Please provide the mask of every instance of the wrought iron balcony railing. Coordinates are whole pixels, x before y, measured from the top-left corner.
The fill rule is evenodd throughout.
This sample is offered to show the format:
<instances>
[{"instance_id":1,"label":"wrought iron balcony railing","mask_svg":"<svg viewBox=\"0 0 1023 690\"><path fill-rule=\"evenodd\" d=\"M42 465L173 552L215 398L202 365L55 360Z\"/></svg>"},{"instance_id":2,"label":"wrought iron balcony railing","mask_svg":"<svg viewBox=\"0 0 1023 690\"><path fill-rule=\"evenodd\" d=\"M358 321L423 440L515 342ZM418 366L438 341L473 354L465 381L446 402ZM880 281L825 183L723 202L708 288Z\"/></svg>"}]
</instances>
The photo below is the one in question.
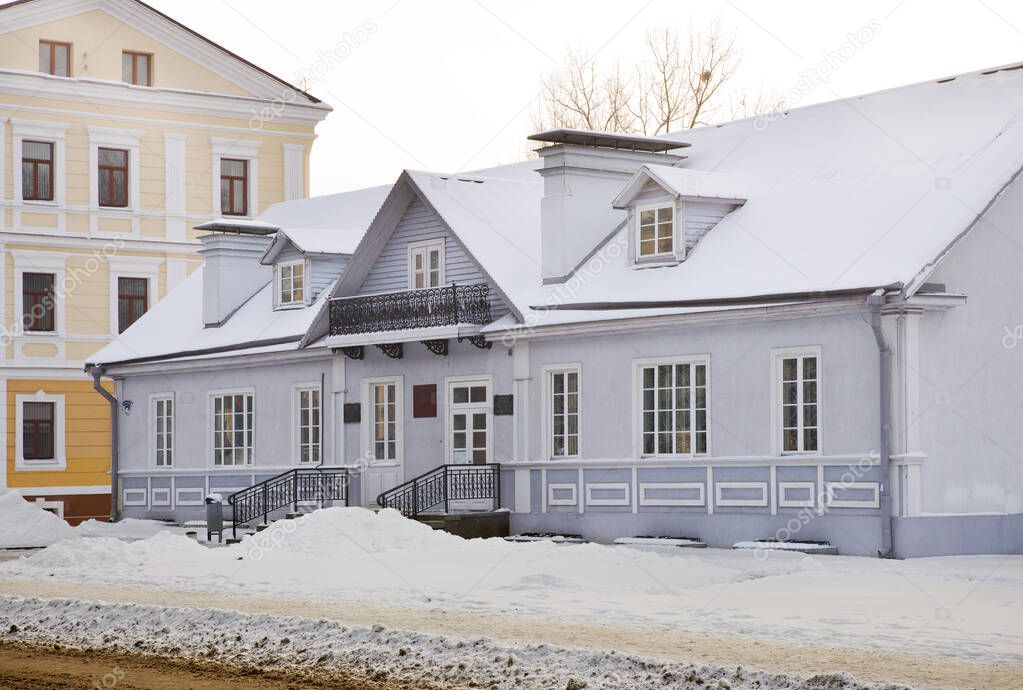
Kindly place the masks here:
<instances>
[{"instance_id":1,"label":"wrought iron balcony railing","mask_svg":"<svg viewBox=\"0 0 1023 690\"><path fill-rule=\"evenodd\" d=\"M345 335L466 324L484 325L491 322L491 314L488 284L455 285L433 288L332 299L329 306L330 335Z\"/></svg>"}]
</instances>

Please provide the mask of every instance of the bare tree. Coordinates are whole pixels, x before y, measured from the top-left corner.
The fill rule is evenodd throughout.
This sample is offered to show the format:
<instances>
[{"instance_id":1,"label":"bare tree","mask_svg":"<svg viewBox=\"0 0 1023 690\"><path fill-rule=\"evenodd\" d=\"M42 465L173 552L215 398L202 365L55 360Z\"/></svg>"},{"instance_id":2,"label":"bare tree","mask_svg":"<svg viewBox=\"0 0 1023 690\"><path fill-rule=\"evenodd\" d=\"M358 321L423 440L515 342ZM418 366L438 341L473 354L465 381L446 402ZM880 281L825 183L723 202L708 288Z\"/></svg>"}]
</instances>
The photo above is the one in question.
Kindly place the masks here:
<instances>
[{"instance_id":1,"label":"bare tree","mask_svg":"<svg viewBox=\"0 0 1023 690\"><path fill-rule=\"evenodd\" d=\"M563 127L655 135L708 123L726 106L725 91L738 69L740 57L733 35L723 32L717 20L702 30L691 32L686 41L674 30L651 31L646 37L647 59L627 72L618 61L610 70L603 69L595 58L577 50L568 52L565 68L543 80L539 105L532 123L537 130Z\"/></svg>"}]
</instances>

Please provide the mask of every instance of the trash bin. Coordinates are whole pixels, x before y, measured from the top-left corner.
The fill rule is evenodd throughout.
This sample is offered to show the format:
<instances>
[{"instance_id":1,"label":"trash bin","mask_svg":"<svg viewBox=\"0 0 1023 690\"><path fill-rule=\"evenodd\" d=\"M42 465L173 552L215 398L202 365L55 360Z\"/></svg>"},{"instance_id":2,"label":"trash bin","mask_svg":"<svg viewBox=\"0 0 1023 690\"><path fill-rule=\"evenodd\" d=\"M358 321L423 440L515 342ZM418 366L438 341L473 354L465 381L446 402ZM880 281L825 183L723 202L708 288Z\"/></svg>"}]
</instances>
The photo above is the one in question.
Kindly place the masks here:
<instances>
[{"instance_id":1,"label":"trash bin","mask_svg":"<svg viewBox=\"0 0 1023 690\"><path fill-rule=\"evenodd\" d=\"M206 512L207 540L212 542L212 533L218 534L218 543L223 541L223 500L220 494L213 493L205 496Z\"/></svg>"}]
</instances>

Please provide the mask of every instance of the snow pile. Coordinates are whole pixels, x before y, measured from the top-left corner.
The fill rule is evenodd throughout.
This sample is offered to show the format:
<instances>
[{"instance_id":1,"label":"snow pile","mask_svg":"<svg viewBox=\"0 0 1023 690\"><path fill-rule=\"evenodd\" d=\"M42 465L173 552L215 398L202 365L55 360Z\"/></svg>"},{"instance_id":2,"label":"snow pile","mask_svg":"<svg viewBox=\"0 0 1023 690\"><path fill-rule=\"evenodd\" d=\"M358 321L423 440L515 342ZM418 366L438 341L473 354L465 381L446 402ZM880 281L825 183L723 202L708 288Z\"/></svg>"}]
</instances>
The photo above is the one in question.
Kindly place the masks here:
<instances>
[{"instance_id":1,"label":"snow pile","mask_svg":"<svg viewBox=\"0 0 1023 690\"><path fill-rule=\"evenodd\" d=\"M335 557L357 556L366 553L429 551L448 548L458 548L464 541L459 537L437 530L417 521L406 519L395 509L387 509L375 512L360 508L344 508L338 507L315 511L295 520L283 520L273 523L268 529L245 538L243 544L254 551L278 551L294 554L319 554L328 553Z\"/></svg>"},{"instance_id":2,"label":"snow pile","mask_svg":"<svg viewBox=\"0 0 1023 690\"><path fill-rule=\"evenodd\" d=\"M47 546L75 535L74 531L67 523L56 515L24 499L18 491L10 490L0 494L0 548L21 548Z\"/></svg>"},{"instance_id":3,"label":"snow pile","mask_svg":"<svg viewBox=\"0 0 1023 690\"><path fill-rule=\"evenodd\" d=\"M170 530L133 543L106 537L64 540L26 558L0 563L0 581L59 583L61 596L77 583L115 588L130 602L137 592L162 592L160 603L174 603L178 592L197 592L258 602L288 602L289 610L315 616L326 607L346 611L377 607L401 611L400 620L436 613L556 621L566 624L628 626L652 631L675 630L697 635L731 635L798 645L880 649L1023 665L1023 556L984 556L894 561L854 557L807 555L773 549L745 550L634 547L629 545L513 543L500 539L462 539L401 517L394 510L375 513L359 508L330 508L294 520L282 521L234 546L207 548Z\"/></svg>"},{"instance_id":4,"label":"snow pile","mask_svg":"<svg viewBox=\"0 0 1023 690\"><path fill-rule=\"evenodd\" d=\"M65 569L69 568L93 570L99 568L115 570L120 569L131 572L146 565L177 561L181 562L203 558L209 554L209 550L188 537L162 532L147 539L128 542L108 537L63 540L31 556L27 559L34 567L49 569Z\"/></svg>"},{"instance_id":5,"label":"snow pile","mask_svg":"<svg viewBox=\"0 0 1023 690\"><path fill-rule=\"evenodd\" d=\"M168 523L154 520L128 518L115 523L108 522L91 519L83 522L74 528L77 535L83 537L113 537L121 539L145 539L172 528Z\"/></svg>"},{"instance_id":6,"label":"snow pile","mask_svg":"<svg viewBox=\"0 0 1023 690\"><path fill-rule=\"evenodd\" d=\"M639 690L669 687L689 687L773 690L868 690L882 686L860 684L847 674L820 674L811 678L682 663L665 663L623 654L543 645L505 645L486 638L469 639L388 629L383 626L348 626L334 621L244 613L217 609L192 609L124 604L102 604L63 599L44 600L0 596L0 626L7 640L169 656L194 660L225 662L244 667L290 671L318 679L352 675L394 685L505 688L573 688L626 687ZM887 685L885 690L896 690L902 686Z\"/></svg>"}]
</instances>

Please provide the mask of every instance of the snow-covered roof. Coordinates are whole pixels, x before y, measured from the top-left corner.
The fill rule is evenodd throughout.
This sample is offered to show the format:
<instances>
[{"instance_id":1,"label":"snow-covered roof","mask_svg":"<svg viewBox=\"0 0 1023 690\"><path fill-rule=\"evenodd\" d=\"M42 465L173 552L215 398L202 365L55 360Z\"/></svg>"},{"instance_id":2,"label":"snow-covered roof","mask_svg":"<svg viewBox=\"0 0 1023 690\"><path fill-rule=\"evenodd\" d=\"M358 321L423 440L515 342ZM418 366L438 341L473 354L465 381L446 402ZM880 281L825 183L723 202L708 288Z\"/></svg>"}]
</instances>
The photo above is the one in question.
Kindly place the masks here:
<instances>
[{"instance_id":1,"label":"snow-covered roof","mask_svg":"<svg viewBox=\"0 0 1023 690\"><path fill-rule=\"evenodd\" d=\"M242 346L249 348L295 349L326 299L328 290L310 305L298 309L273 310L271 284L264 286L234 312L226 323L216 328L205 328L203 321L202 300L203 268L199 268L116 339L89 359L89 364L107 364L186 353L201 355L215 348Z\"/></svg>"},{"instance_id":2,"label":"snow-covered roof","mask_svg":"<svg viewBox=\"0 0 1023 690\"><path fill-rule=\"evenodd\" d=\"M540 202L543 195L543 180L533 171L538 166L534 161L517 167L528 169L532 176L527 178L515 174L505 175L500 174L448 175L418 171L408 171L409 176L423 196L509 300L513 308L521 314L526 312L539 287L540 267Z\"/></svg>"},{"instance_id":3,"label":"snow-covered roof","mask_svg":"<svg viewBox=\"0 0 1023 690\"><path fill-rule=\"evenodd\" d=\"M693 199L715 199L730 200L740 203L745 201L744 192L749 186L740 175L693 169L686 167L677 167L658 165L643 165L634 175L622 191L611 203L614 208L626 208L632 200L643 188L647 182L651 181L659 185L674 197Z\"/></svg>"},{"instance_id":4,"label":"snow-covered roof","mask_svg":"<svg viewBox=\"0 0 1023 690\"><path fill-rule=\"evenodd\" d=\"M1008 69L969 74L796 109L783 113L681 132L675 136L691 145L681 168L651 166L646 170L687 195L732 196L748 200L703 238L689 257L679 265L645 269L635 266L623 252L613 252L596 272L591 265L567 304L590 305L656 300L689 301L904 285L909 293L923 282L937 258L974 222L1023 165L1023 69Z\"/></svg>"},{"instance_id":5,"label":"snow-covered roof","mask_svg":"<svg viewBox=\"0 0 1023 690\"><path fill-rule=\"evenodd\" d=\"M699 302L737 300L756 305L826 294L902 285L908 294L925 281L938 260L977 219L1023 165L1023 69L1001 69L968 74L676 134L688 157L680 166L645 165L607 204L621 203L649 179L681 197L746 200L703 237L683 263L655 268L636 266L621 249L627 237L624 228L608 240L617 251L596 250L568 285L541 284L540 204L544 186L535 160L463 174L406 171L396 184L277 204L257 219L308 252L351 254L372 243L367 228L383 224L385 199L400 189L413 189L437 212L523 320L546 304L561 307L544 312L543 324L552 324L689 313L713 308ZM260 291L218 329L202 328L201 274L197 272L92 361L110 362L227 345L250 347L259 341L304 336L309 343L320 337L327 289L314 304L299 310L273 312L269 286ZM356 255L338 286L339 293L364 270ZM511 326L507 317L488 331Z\"/></svg>"}]
</instances>

